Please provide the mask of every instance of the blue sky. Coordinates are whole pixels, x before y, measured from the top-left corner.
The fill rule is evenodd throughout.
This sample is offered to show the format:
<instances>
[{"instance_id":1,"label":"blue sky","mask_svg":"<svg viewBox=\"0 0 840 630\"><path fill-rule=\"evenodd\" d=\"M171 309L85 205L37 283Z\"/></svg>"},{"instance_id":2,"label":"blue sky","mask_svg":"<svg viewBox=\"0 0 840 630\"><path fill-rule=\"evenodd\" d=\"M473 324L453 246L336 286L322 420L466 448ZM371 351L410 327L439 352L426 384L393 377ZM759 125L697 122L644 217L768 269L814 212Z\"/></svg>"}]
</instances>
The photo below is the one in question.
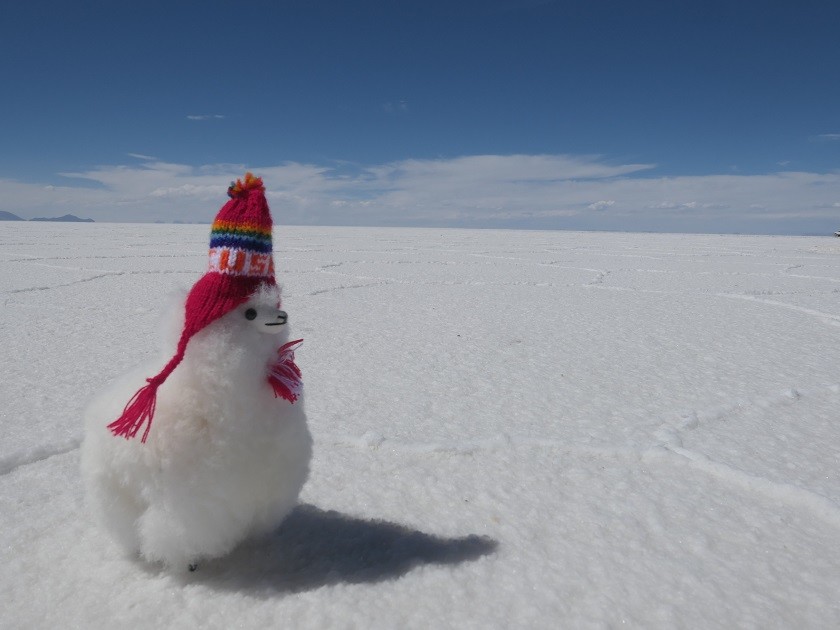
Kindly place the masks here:
<instances>
[{"instance_id":1,"label":"blue sky","mask_svg":"<svg viewBox=\"0 0 840 630\"><path fill-rule=\"evenodd\" d=\"M840 225L840 2L581 1L495 0L360 2L303 1L203 2L106 1L73 3L34 1L5 6L0 28L0 208L27 218L68 212L101 220L209 220L224 198L225 182L249 168L264 176L277 223L553 228L778 233L829 233Z\"/></svg>"}]
</instances>

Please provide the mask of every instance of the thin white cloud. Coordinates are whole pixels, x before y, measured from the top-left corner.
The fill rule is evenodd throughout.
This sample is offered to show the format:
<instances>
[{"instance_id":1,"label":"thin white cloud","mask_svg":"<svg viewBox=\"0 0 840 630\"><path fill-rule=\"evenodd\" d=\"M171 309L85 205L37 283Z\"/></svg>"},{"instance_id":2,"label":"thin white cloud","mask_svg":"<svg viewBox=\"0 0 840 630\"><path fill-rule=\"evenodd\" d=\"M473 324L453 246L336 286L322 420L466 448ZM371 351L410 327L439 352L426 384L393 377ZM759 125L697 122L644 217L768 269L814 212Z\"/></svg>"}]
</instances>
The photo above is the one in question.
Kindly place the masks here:
<instances>
[{"instance_id":1,"label":"thin white cloud","mask_svg":"<svg viewBox=\"0 0 840 630\"><path fill-rule=\"evenodd\" d=\"M721 209L729 207L728 204L717 202L709 202L687 201L680 202L670 201L664 201L647 207L651 209L668 210L683 210L706 209L710 209L714 208ZM754 203L749 207L755 207Z\"/></svg>"},{"instance_id":2,"label":"thin white cloud","mask_svg":"<svg viewBox=\"0 0 840 630\"><path fill-rule=\"evenodd\" d=\"M614 206L616 202L613 200L600 200L592 203L587 206L588 209L598 211L602 211Z\"/></svg>"},{"instance_id":3,"label":"thin white cloud","mask_svg":"<svg viewBox=\"0 0 840 630\"><path fill-rule=\"evenodd\" d=\"M204 114L202 115L187 115L186 118L190 120L199 121L224 119L225 117L224 115L216 114Z\"/></svg>"},{"instance_id":4,"label":"thin white cloud","mask_svg":"<svg viewBox=\"0 0 840 630\"><path fill-rule=\"evenodd\" d=\"M840 141L840 133L827 133L823 134L818 134L812 138L818 141Z\"/></svg>"},{"instance_id":5,"label":"thin white cloud","mask_svg":"<svg viewBox=\"0 0 840 630\"><path fill-rule=\"evenodd\" d=\"M103 166L84 171L63 173L68 177L66 185L0 180L0 195L6 209L25 217L72 213L100 220L135 221L167 220L210 221L224 201L228 183L249 169L263 177L277 224L486 226L702 230L711 231L764 231L771 222L804 220L835 221L840 190L840 173L779 172L760 175L729 174L667 177L651 176L652 164L614 164L596 156L546 155L481 155L431 160L404 160L369 166L340 163L322 165L291 162L268 166L228 164L194 166L150 160L133 166ZM82 187L72 183L80 179L89 182Z\"/></svg>"},{"instance_id":6,"label":"thin white cloud","mask_svg":"<svg viewBox=\"0 0 840 630\"><path fill-rule=\"evenodd\" d=\"M154 161L158 159L155 157L137 153L127 153L128 156L131 157L142 160L147 161Z\"/></svg>"},{"instance_id":7,"label":"thin white cloud","mask_svg":"<svg viewBox=\"0 0 840 630\"><path fill-rule=\"evenodd\" d=\"M386 113L390 114L403 113L408 112L409 108L407 101L403 100L400 100L395 102L388 101L383 105L383 109Z\"/></svg>"}]
</instances>

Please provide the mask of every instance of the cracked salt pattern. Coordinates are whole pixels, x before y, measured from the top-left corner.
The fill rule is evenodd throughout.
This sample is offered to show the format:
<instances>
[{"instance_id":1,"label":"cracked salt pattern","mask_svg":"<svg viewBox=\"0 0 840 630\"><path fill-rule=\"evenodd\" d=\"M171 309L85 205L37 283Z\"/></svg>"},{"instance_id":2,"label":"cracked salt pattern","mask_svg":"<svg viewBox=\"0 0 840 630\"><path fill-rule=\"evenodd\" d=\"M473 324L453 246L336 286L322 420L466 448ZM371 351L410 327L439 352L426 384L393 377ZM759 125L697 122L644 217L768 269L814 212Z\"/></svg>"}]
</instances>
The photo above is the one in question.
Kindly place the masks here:
<instances>
[{"instance_id":1,"label":"cracked salt pattern","mask_svg":"<svg viewBox=\"0 0 840 630\"><path fill-rule=\"evenodd\" d=\"M158 353L158 316L172 291L191 286L206 267L207 226L0 224L0 333L3 339L0 474L0 627L262 627L452 627L827 628L840 626L840 430L836 419L840 400L840 242L816 238L443 230L277 227L274 236L277 268L294 331L306 341L296 356L303 371L316 453L302 508L272 540L252 543L184 579L122 558L87 519L77 470L82 408L103 383Z\"/></svg>"}]
</instances>

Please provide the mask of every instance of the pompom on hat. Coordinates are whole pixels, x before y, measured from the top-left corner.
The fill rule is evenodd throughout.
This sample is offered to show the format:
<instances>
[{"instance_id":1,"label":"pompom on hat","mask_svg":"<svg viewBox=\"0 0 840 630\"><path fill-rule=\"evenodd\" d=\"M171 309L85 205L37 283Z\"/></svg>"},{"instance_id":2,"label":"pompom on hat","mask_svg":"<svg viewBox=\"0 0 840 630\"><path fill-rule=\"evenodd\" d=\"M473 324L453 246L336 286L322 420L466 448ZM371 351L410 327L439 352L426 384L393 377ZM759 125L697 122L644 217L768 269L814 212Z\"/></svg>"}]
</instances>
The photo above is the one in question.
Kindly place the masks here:
<instances>
[{"instance_id":1,"label":"pompom on hat","mask_svg":"<svg viewBox=\"0 0 840 630\"><path fill-rule=\"evenodd\" d=\"M155 410L157 389L182 361L190 338L205 327L245 302L262 284L275 285L272 245L272 221L262 180L249 172L240 180L232 183L228 190L229 201L220 209L212 225L211 231L208 270L190 290L185 303L185 324L178 343L176 353L158 375L147 379L147 383L127 403L120 417L107 426L114 435L131 439L146 425L140 442L146 442Z\"/></svg>"}]
</instances>

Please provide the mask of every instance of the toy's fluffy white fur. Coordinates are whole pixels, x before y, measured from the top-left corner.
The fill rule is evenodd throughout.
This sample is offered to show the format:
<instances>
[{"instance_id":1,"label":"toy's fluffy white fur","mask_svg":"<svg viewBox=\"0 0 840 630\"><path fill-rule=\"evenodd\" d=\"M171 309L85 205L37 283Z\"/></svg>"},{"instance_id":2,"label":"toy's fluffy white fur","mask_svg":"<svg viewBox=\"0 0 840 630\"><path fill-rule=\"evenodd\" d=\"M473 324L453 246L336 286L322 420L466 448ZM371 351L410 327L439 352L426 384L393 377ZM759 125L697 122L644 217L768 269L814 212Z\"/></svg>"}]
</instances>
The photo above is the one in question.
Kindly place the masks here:
<instances>
[{"instance_id":1,"label":"toy's fluffy white fur","mask_svg":"<svg viewBox=\"0 0 840 630\"><path fill-rule=\"evenodd\" d=\"M90 404L85 414L86 433L82 451L82 466L89 502L98 519L126 551L180 570L203 559L224 556L245 538L271 531L292 510L308 474L312 446L301 397L293 404L275 396L267 381L267 366L277 357L277 348L288 340L288 326L276 335L262 334L244 315L247 308L275 308L279 303L279 289L271 287L254 296L251 301L205 327L190 339L183 361L158 389L156 410L147 443L113 436L106 426L118 417L133 394L164 365L175 349L173 342L161 360L120 380ZM174 314L179 331L183 321L183 299Z\"/></svg>"}]
</instances>

